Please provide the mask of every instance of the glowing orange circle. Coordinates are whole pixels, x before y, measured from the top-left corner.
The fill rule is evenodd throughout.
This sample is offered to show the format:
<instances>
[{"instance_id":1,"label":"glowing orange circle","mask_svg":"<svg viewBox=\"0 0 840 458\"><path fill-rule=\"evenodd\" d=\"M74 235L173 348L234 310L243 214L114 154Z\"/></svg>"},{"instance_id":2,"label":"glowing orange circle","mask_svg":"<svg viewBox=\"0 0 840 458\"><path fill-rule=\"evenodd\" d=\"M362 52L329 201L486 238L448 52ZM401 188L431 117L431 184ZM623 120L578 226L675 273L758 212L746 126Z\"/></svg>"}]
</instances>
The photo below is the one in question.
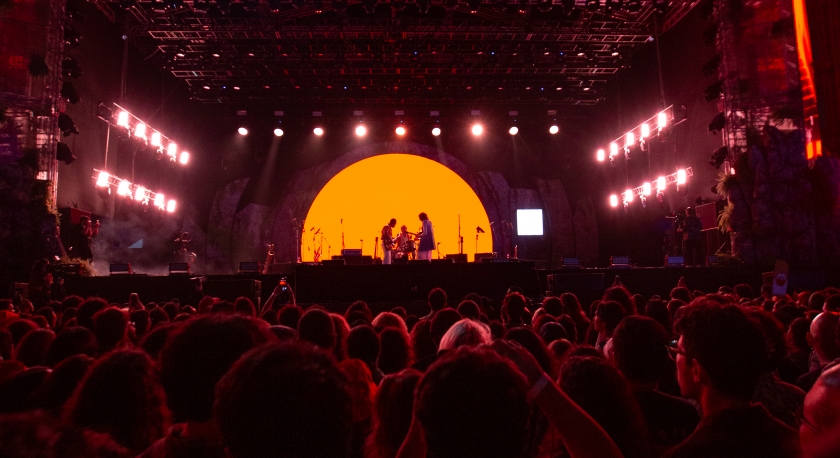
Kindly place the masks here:
<instances>
[{"instance_id":1,"label":"glowing orange circle","mask_svg":"<svg viewBox=\"0 0 840 458\"><path fill-rule=\"evenodd\" d=\"M305 231L302 238L302 261L313 261L315 250L321 249L320 260L328 259L332 255L340 255L343 231L345 248L363 248L364 255L373 255L376 236L392 217L398 220L393 232L395 237L403 224L410 232L418 232L421 225L418 216L420 212L426 212L433 224L440 255L458 253L458 222L460 213L461 231L464 241L463 250L471 261L476 250L476 227L480 227L487 232L478 236L478 252L492 252L489 218L479 198L468 184L452 170L433 160L409 154L384 154L364 159L349 166L334 176L320 191L312 203L305 221ZM377 244L377 256L382 257L381 244Z\"/></svg>"}]
</instances>

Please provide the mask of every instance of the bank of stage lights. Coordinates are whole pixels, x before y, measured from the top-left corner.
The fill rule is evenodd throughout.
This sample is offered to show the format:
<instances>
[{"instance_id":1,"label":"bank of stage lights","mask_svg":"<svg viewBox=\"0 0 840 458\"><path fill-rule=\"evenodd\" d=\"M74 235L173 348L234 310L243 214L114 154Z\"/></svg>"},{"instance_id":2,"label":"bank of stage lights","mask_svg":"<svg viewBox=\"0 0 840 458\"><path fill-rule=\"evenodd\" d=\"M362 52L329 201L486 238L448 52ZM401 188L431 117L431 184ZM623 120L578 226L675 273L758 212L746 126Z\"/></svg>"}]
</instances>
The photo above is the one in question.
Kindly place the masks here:
<instances>
[{"instance_id":1,"label":"bank of stage lights","mask_svg":"<svg viewBox=\"0 0 840 458\"><path fill-rule=\"evenodd\" d=\"M603 149L597 150L596 156L597 162L603 162L608 159L613 167L620 151L622 151L626 160L630 160L633 148L637 146L643 152L648 150L648 141L653 136L659 136L663 131L667 129L674 119L674 106L672 105L663 110L610 143L608 153Z\"/></svg>"},{"instance_id":2,"label":"bank of stage lights","mask_svg":"<svg viewBox=\"0 0 840 458\"><path fill-rule=\"evenodd\" d=\"M176 201L172 199L167 201L162 193L156 193L140 185L135 184L98 169L93 169L93 176L96 180L96 187L105 188L115 187L117 195L132 198L143 205L153 205L161 210L173 213L176 208Z\"/></svg>"},{"instance_id":3,"label":"bank of stage lights","mask_svg":"<svg viewBox=\"0 0 840 458\"><path fill-rule=\"evenodd\" d=\"M680 191L684 190L687 182L687 178L694 175L691 167L680 169L675 173L670 175L658 177L653 183L647 182L636 188L632 189L628 189L620 195L624 208L627 208L634 199L638 197L643 207L646 207L647 200L655 190L657 200L661 203L664 199L665 190L669 184L676 184L677 190ZM619 195L617 194L612 194L609 199L610 206L614 208L619 206Z\"/></svg>"},{"instance_id":4,"label":"bank of stage lights","mask_svg":"<svg viewBox=\"0 0 840 458\"><path fill-rule=\"evenodd\" d=\"M483 125L479 123L475 123L470 126L470 132L475 136L482 136L485 130ZM368 133L367 126L360 124L353 129L357 137L365 137ZM402 137L406 135L408 131L404 124L400 123L394 131L397 136ZM441 135L442 131L440 126L436 124L431 129L432 135L436 137ZM324 128L319 126L313 129L313 134L320 137L325 134ZM250 132L247 127L240 127L236 130L240 136L247 136ZM555 135L559 132L559 128L556 124L549 127L549 133ZM518 134L519 128L514 125L508 131L510 135L514 136ZM274 128L274 135L280 137L284 135L284 131L279 128Z\"/></svg>"},{"instance_id":5,"label":"bank of stage lights","mask_svg":"<svg viewBox=\"0 0 840 458\"><path fill-rule=\"evenodd\" d=\"M130 136L138 139L146 144L156 148L160 159L165 154L169 157L170 161L179 163L185 165L189 162L190 156L189 152L185 151L178 152L177 144L158 131L154 130L141 120L117 104L114 104L116 115L116 126L125 128Z\"/></svg>"}]
</instances>

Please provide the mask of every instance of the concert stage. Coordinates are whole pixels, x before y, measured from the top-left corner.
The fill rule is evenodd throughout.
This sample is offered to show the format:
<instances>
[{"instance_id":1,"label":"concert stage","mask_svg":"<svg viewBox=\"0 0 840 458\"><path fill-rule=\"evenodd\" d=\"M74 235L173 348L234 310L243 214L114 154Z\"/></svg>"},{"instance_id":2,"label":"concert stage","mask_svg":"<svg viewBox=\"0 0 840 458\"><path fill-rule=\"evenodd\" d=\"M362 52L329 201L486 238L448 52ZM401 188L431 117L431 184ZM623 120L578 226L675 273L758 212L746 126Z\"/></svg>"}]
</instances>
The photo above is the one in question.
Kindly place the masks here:
<instances>
[{"instance_id":1,"label":"concert stage","mask_svg":"<svg viewBox=\"0 0 840 458\"><path fill-rule=\"evenodd\" d=\"M762 270L757 268L727 268L719 267L537 270L532 262L457 263L441 263L398 265L328 265L280 264L273 266L276 273L264 275L257 273L204 276L202 293L230 300L242 295L265 301L281 278L285 277L293 287L301 304L324 304L341 310L355 300L365 300L378 310L398 304L413 308L422 306L429 291L436 286L446 290L454 307L461 297L472 291L499 302L509 286L520 286L530 298L542 296L546 291L575 293L584 304L600 297L604 289L612 285L616 276L633 292L648 296L658 294L666 297L681 277L685 277L688 287L706 292L716 291L721 285L750 284L758 291L762 280ZM132 292L138 292L142 301L166 301L176 297L187 303L196 302L196 275L151 276L135 274L103 277L65 277L65 285L69 294L106 297L111 302L124 303ZM791 271L789 290L797 288L818 289L830 284L837 284L837 271Z\"/></svg>"}]
</instances>

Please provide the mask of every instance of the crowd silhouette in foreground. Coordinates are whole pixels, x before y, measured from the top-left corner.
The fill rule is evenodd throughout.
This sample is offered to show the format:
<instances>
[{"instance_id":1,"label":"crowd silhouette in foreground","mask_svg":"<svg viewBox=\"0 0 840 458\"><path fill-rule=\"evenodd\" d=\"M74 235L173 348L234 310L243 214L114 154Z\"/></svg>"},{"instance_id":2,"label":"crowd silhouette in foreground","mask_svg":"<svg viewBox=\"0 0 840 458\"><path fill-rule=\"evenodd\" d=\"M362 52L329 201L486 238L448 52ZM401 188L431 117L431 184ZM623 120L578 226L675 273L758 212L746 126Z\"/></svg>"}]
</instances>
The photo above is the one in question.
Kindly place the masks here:
<instances>
[{"instance_id":1,"label":"crowd silhouette in foreground","mask_svg":"<svg viewBox=\"0 0 840 458\"><path fill-rule=\"evenodd\" d=\"M602 299L582 305L572 293L531 301L513 286L500 304L472 293L458 301L439 288L429 292L425 314L409 315L402 306L376 314L361 300L338 314L316 304L303 309L279 286L263 308L244 297L230 302L206 296L192 304L143 302L135 293L123 305L74 296L33 306L27 299L0 300L0 457L346 457L359 458L600 457L838 457L840 446L840 290L831 288L778 296L743 285L706 292L690 290L682 281L666 296L641 297L618 284L605 290Z\"/></svg>"}]
</instances>

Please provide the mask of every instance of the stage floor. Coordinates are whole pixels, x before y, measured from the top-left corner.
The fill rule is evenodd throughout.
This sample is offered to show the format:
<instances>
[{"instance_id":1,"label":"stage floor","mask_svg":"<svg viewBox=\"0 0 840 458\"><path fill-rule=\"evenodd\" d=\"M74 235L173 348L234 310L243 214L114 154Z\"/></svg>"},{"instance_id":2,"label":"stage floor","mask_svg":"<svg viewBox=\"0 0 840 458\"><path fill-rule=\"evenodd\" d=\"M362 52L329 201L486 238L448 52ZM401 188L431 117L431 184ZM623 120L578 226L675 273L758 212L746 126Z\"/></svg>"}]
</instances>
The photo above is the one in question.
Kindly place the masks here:
<instances>
[{"instance_id":1,"label":"stage floor","mask_svg":"<svg viewBox=\"0 0 840 458\"><path fill-rule=\"evenodd\" d=\"M282 277L286 278L296 291L298 302L305 304L348 304L356 300L364 300L370 303L423 303L431 288L440 287L446 290L453 305L467 293L474 292L497 301L501 299L510 286L519 286L529 297L540 297L550 290L555 294L573 292L585 303L600 297L605 289L613 284L617 275L630 291L648 297L657 293L665 298L681 277L685 277L689 288L709 292L716 291L721 285L750 284L759 292L762 270L757 268L723 268L719 267L539 270L530 262L494 263L381 265L361 266L286 264L272 270L282 273L264 275L255 273L205 276L202 293L229 300L244 295L264 302ZM95 277L65 277L67 293L85 296L100 296L117 303L127 302L130 293L137 292L143 301L165 301L177 297L183 302L195 302L197 275L148 276L144 274ZM815 271L792 271L790 275L790 291L797 288L818 289L838 282L838 272Z\"/></svg>"}]
</instances>

